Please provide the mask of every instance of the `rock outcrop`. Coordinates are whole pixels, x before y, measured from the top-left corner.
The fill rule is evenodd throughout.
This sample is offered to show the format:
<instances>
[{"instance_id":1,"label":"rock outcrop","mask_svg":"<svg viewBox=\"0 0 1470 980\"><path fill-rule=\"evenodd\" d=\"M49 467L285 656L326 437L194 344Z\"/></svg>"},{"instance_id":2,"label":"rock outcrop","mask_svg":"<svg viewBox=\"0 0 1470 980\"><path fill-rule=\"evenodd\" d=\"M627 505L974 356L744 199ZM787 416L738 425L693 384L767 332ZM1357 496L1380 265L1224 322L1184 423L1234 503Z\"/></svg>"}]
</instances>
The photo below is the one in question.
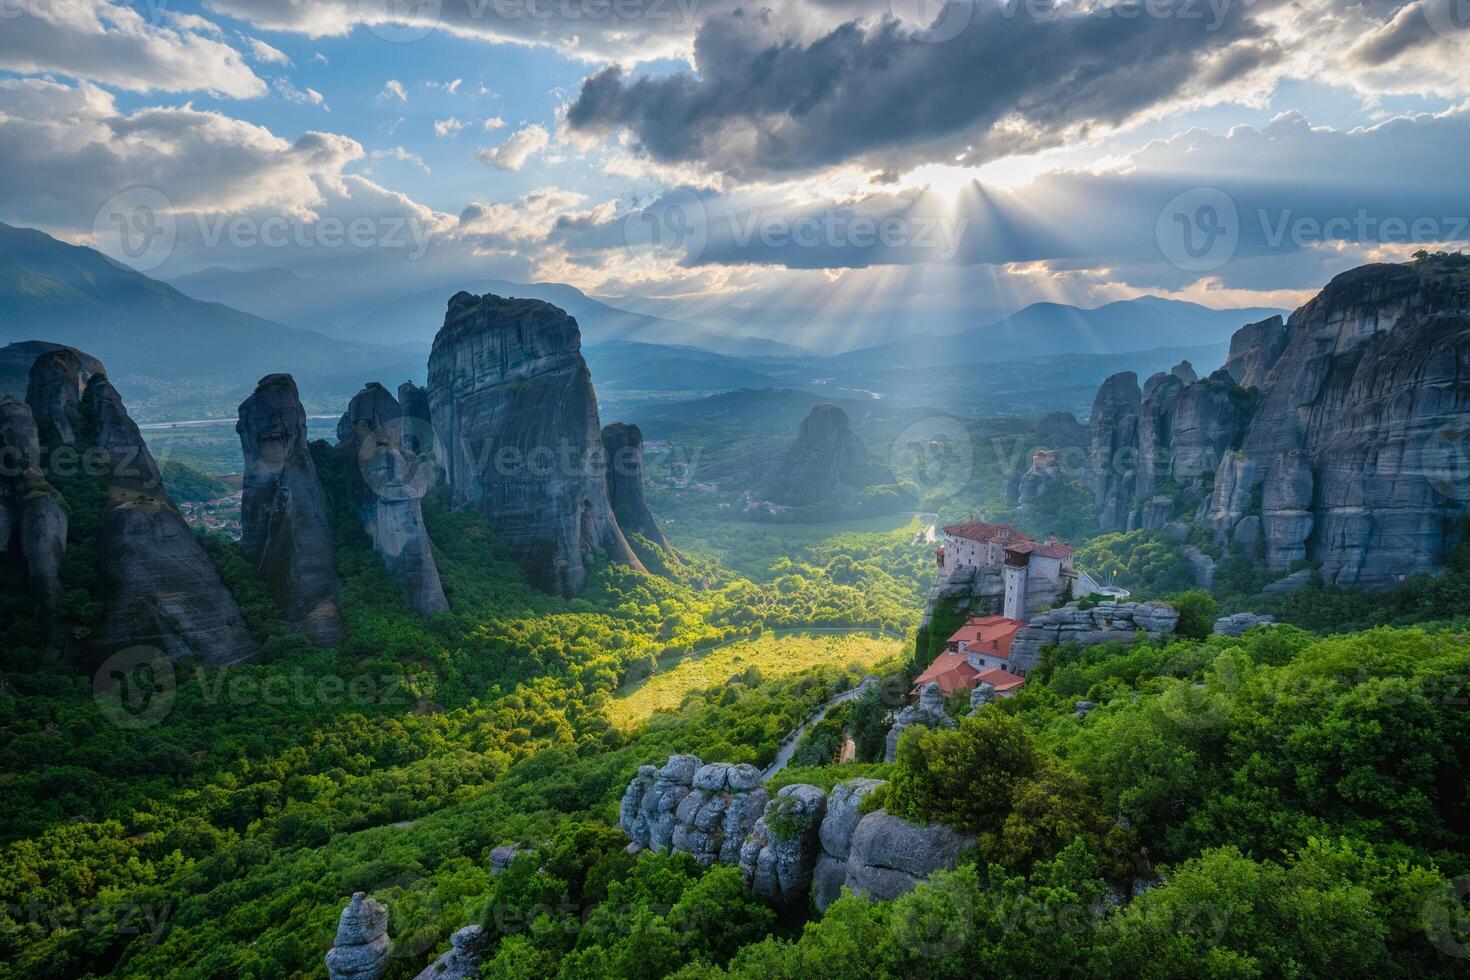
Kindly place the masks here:
<instances>
[{"instance_id":1,"label":"rock outcrop","mask_svg":"<svg viewBox=\"0 0 1470 980\"><path fill-rule=\"evenodd\" d=\"M596 398L580 347L580 333L574 318L545 302L460 293L453 296L430 355L428 392L434 427L446 458L442 462L455 505L477 507L496 528L536 588L564 596L579 595L587 578L587 556L600 549L610 559L643 570L616 522L608 492Z\"/></svg>"},{"instance_id":2,"label":"rock outcrop","mask_svg":"<svg viewBox=\"0 0 1470 980\"><path fill-rule=\"evenodd\" d=\"M55 347L37 357L29 371L26 401L33 413L41 447L48 450L61 446L75 446L81 427L81 402L90 380L103 373L101 362L70 347Z\"/></svg>"},{"instance_id":3,"label":"rock outcrop","mask_svg":"<svg viewBox=\"0 0 1470 980\"><path fill-rule=\"evenodd\" d=\"M607 487L615 518L624 534L637 533L648 539L666 552L672 554L673 549L657 525L644 497L643 435L638 426L627 423L614 423L603 427L601 435L605 458Z\"/></svg>"},{"instance_id":4,"label":"rock outcrop","mask_svg":"<svg viewBox=\"0 0 1470 980\"><path fill-rule=\"evenodd\" d=\"M306 418L293 377L285 373L263 377L250 397L240 405L237 427L244 458L241 549L272 593L284 617L299 632L323 647L335 644L340 632L333 538L324 494L307 442Z\"/></svg>"},{"instance_id":5,"label":"rock outcrop","mask_svg":"<svg viewBox=\"0 0 1470 980\"><path fill-rule=\"evenodd\" d=\"M701 865L738 863L742 845L767 807L768 798L758 769L750 765L704 764L695 756L675 754L663 767L643 766L625 792L620 805L620 824L634 844L658 853L677 851L692 854Z\"/></svg>"},{"instance_id":6,"label":"rock outcrop","mask_svg":"<svg viewBox=\"0 0 1470 980\"><path fill-rule=\"evenodd\" d=\"M814 407L801 424L796 440L787 450L763 492L765 498L779 504L798 507L853 502L861 489L876 481L874 469L868 462L866 447L854 432L846 412L836 405L822 404Z\"/></svg>"},{"instance_id":7,"label":"rock outcrop","mask_svg":"<svg viewBox=\"0 0 1470 980\"><path fill-rule=\"evenodd\" d=\"M1260 625L1275 625L1276 621L1271 615L1259 615L1248 612L1241 612L1218 618L1214 623L1213 632L1233 637L1240 637L1253 628Z\"/></svg>"},{"instance_id":8,"label":"rock outcrop","mask_svg":"<svg viewBox=\"0 0 1470 980\"><path fill-rule=\"evenodd\" d=\"M415 980L477 980L480 976L479 966L483 944L482 929L481 925L469 925L453 933L450 942L452 947L416 976Z\"/></svg>"},{"instance_id":9,"label":"rock outcrop","mask_svg":"<svg viewBox=\"0 0 1470 980\"><path fill-rule=\"evenodd\" d=\"M1285 348L1289 334L1285 321L1278 315L1240 328L1232 337L1224 369L1240 387L1261 387Z\"/></svg>"},{"instance_id":10,"label":"rock outcrop","mask_svg":"<svg viewBox=\"0 0 1470 980\"><path fill-rule=\"evenodd\" d=\"M353 398L338 424L339 451L342 456L348 497L391 578L421 616L442 612L448 609L420 502L434 483L434 468L403 440L402 412L396 398L378 383L371 382Z\"/></svg>"},{"instance_id":11,"label":"rock outcrop","mask_svg":"<svg viewBox=\"0 0 1470 980\"><path fill-rule=\"evenodd\" d=\"M819 831L820 849L813 872L812 900L818 912L822 912L841 895L841 890L848 878L848 865L853 835L863 816L861 809L864 800L885 783L881 779L859 778L838 783L828 795L826 813Z\"/></svg>"},{"instance_id":12,"label":"rock outcrop","mask_svg":"<svg viewBox=\"0 0 1470 980\"><path fill-rule=\"evenodd\" d=\"M38 358L44 354L63 349L66 345L34 340L11 343L0 348L0 398L7 396L22 402L27 401L30 370ZM83 379L88 381L92 375L105 372L100 361L73 348L67 348L77 354L81 362Z\"/></svg>"},{"instance_id":13,"label":"rock outcrop","mask_svg":"<svg viewBox=\"0 0 1470 980\"><path fill-rule=\"evenodd\" d=\"M1295 589L1317 575L1302 564L1316 566L1325 584L1376 589L1393 585L1411 574L1439 570L1457 541L1470 490L1462 464L1470 425L1470 298L1470 266L1461 258L1440 254L1406 265L1368 265L1340 275L1284 323L1277 317L1245 326L1234 337L1225 369L1191 385L1176 376L1167 384L1183 386L1170 397L1161 384L1151 417L1146 394L1135 419L1128 413L1134 378L1119 374L1103 385L1094 408L1093 475L1103 529L1147 527L1183 514L1209 530L1218 553L1232 550L1259 561L1279 578L1273 589ZM1140 463L1133 468L1108 461L1122 459L1137 445ZM1173 515L1150 494L1161 489Z\"/></svg>"},{"instance_id":14,"label":"rock outcrop","mask_svg":"<svg viewBox=\"0 0 1470 980\"><path fill-rule=\"evenodd\" d=\"M906 894L935 871L953 868L962 852L976 841L940 824L921 825L912 823L881 810L862 816L852 835L844 885L855 892L879 900L891 900Z\"/></svg>"},{"instance_id":15,"label":"rock outcrop","mask_svg":"<svg viewBox=\"0 0 1470 980\"><path fill-rule=\"evenodd\" d=\"M1108 602L1084 609L1077 602L1040 614L1014 635L1010 650L1010 662L1014 668L1030 670L1040 664L1040 647L1050 644L1074 643L1085 646L1111 642L1128 642L1141 635L1156 639L1171 635L1177 626L1180 612L1173 606L1165 603Z\"/></svg>"},{"instance_id":16,"label":"rock outcrop","mask_svg":"<svg viewBox=\"0 0 1470 980\"><path fill-rule=\"evenodd\" d=\"M631 839L630 851L680 852L693 854L702 864L720 863L740 866L747 889L771 903L786 908L802 906L809 896L820 912L837 899L844 886L882 898L898 897L938 868L953 867L956 857L971 841L943 827L910 824L880 810L863 815L863 802L885 783L861 777L836 784L830 795L818 787L805 784L786 785L769 802L755 767L720 764L705 766L693 755L674 755L662 767L642 766L624 794L619 820Z\"/></svg>"},{"instance_id":17,"label":"rock outcrop","mask_svg":"<svg viewBox=\"0 0 1470 980\"><path fill-rule=\"evenodd\" d=\"M886 738L885 761L894 761L902 734L911 727L943 728L954 727L954 722L945 711L945 698L937 683L928 683L919 688L916 703L905 707L898 712Z\"/></svg>"},{"instance_id":18,"label":"rock outcrop","mask_svg":"<svg viewBox=\"0 0 1470 980\"><path fill-rule=\"evenodd\" d=\"M326 955L325 960L330 980L377 980L386 970L391 942L387 934L388 911L381 903L361 892L356 892L341 915L333 946Z\"/></svg>"},{"instance_id":19,"label":"rock outcrop","mask_svg":"<svg viewBox=\"0 0 1470 980\"><path fill-rule=\"evenodd\" d=\"M782 788L770 802L741 847L739 861L747 888L755 895L775 905L788 907L803 904L811 891L814 872L821 849L820 829L827 810L827 794L818 787L805 784L793 784Z\"/></svg>"},{"instance_id":20,"label":"rock outcrop","mask_svg":"<svg viewBox=\"0 0 1470 980\"><path fill-rule=\"evenodd\" d=\"M67 544L68 516L59 496L40 470L41 454L37 429L30 408L7 395L0 398L0 555L13 556L24 564L30 592L48 632L51 626L51 616L61 595L60 571Z\"/></svg>"},{"instance_id":21,"label":"rock outcrop","mask_svg":"<svg viewBox=\"0 0 1470 980\"><path fill-rule=\"evenodd\" d=\"M105 613L99 628L88 638L88 646L105 653L136 645L154 646L171 659L194 655L208 666L221 666L247 659L258 651L232 594L222 583L216 569L164 489L156 463L112 384L100 373L89 381L80 406L81 440L100 452L108 487L99 546L99 585Z\"/></svg>"}]
</instances>

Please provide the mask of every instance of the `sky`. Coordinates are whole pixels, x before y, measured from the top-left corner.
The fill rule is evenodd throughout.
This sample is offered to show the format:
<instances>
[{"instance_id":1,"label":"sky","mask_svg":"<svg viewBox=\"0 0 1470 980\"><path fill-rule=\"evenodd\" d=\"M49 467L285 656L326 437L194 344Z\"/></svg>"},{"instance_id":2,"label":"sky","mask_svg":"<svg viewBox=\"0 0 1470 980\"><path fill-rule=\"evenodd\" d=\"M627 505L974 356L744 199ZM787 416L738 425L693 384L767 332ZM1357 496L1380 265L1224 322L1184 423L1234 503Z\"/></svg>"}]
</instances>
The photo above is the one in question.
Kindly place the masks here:
<instances>
[{"instance_id":1,"label":"sky","mask_svg":"<svg viewBox=\"0 0 1470 980\"><path fill-rule=\"evenodd\" d=\"M1090 306L1150 293L1217 306L1298 306L1333 275L1364 262L1401 260L1419 248L1458 248L1470 230L1470 0L1129 0L795 0L764 6L717 0L0 0L0 219L94 247L161 279L208 269L288 269L321 297L361 302L484 279L566 282L621 306L828 349L853 347L935 324L981 323L1040 299Z\"/></svg>"}]
</instances>

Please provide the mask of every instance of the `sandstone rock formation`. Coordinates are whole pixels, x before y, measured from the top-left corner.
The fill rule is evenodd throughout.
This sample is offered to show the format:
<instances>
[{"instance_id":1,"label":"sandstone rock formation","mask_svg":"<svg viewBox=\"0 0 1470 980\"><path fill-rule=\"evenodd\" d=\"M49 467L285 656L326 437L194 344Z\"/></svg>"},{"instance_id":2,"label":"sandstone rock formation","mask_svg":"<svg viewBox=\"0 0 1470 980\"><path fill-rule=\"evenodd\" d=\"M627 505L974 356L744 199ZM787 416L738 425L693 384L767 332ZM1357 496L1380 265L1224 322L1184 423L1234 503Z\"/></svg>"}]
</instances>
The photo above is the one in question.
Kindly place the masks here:
<instances>
[{"instance_id":1,"label":"sandstone rock formation","mask_svg":"<svg viewBox=\"0 0 1470 980\"><path fill-rule=\"evenodd\" d=\"M61 595L60 571L67 544L68 518L59 495L46 479L39 467L41 456L37 429L30 408L7 395L0 398L0 556L14 556L24 564L30 592L47 630L51 627L51 615Z\"/></svg>"},{"instance_id":2,"label":"sandstone rock formation","mask_svg":"<svg viewBox=\"0 0 1470 980\"><path fill-rule=\"evenodd\" d=\"M1129 413L1133 376L1119 374L1105 383L1094 406L1093 477L1103 528L1152 527L1181 513L1209 530L1218 553L1232 550L1261 562L1277 579L1273 591L1296 589L1316 576L1303 562L1318 566L1326 584L1372 588L1390 587L1412 573L1438 570L1457 541L1470 490L1462 471L1465 433L1470 431L1470 376L1459 367L1470 358L1470 271L1455 257L1437 256L1408 265L1368 265L1338 276L1284 323L1277 317L1245 326L1234 337L1226 367L1205 380L1181 386L1165 409L1168 392L1160 385L1151 416L1146 395L1137 413ZM1107 465L1134 445L1140 457L1137 467ZM1165 488L1166 508L1150 493Z\"/></svg>"},{"instance_id":3,"label":"sandstone rock formation","mask_svg":"<svg viewBox=\"0 0 1470 980\"><path fill-rule=\"evenodd\" d=\"M974 844L974 840L940 824L918 825L879 810L861 817L851 837L845 887L878 900L890 900L906 894L935 871L953 868L961 852Z\"/></svg>"},{"instance_id":4,"label":"sandstone rock formation","mask_svg":"<svg viewBox=\"0 0 1470 980\"><path fill-rule=\"evenodd\" d=\"M1258 625L1274 625L1276 621L1271 615L1259 615L1248 612L1241 612L1218 618L1213 627L1213 632L1233 637L1243 636L1246 632Z\"/></svg>"},{"instance_id":5,"label":"sandstone rock formation","mask_svg":"<svg viewBox=\"0 0 1470 980\"><path fill-rule=\"evenodd\" d=\"M1089 645L1111 642L1128 642L1140 635L1158 639L1173 634L1180 615L1174 606L1164 603L1117 602L1100 604L1085 610L1075 603L1037 615L1013 637L1010 652L1010 662L1014 668L1030 670L1040 664L1040 650L1043 645L1069 643Z\"/></svg>"},{"instance_id":6,"label":"sandstone rock formation","mask_svg":"<svg viewBox=\"0 0 1470 980\"><path fill-rule=\"evenodd\" d=\"M826 814L819 831L820 850L813 872L813 901L818 913L822 912L841 895L841 890L848 878L848 865L853 835L863 815L860 811L863 801L885 783L880 779L858 778L836 784L828 797Z\"/></svg>"},{"instance_id":7,"label":"sandstone rock formation","mask_svg":"<svg viewBox=\"0 0 1470 980\"><path fill-rule=\"evenodd\" d=\"M601 435L605 456L608 493L615 517L622 531L626 534L635 532L644 536L666 552L672 553L673 549L658 527L644 497L643 435L638 426L627 423L613 423L603 428Z\"/></svg>"},{"instance_id":8,"label":"sandstone rock formation","mask_svg":"<svg viewBox=\"0 0 1470 980\"><path fill-rule=\"evenodd\" d=\"M874 469L868 462L866 447L853 431L847 413L836 405L822 404L814 407L802 422L796 440L787 450L763 492L765 498L780 504L792 506L810 506L829 503L850 503L862 488L876 481Z\"/></svg>"},{"instance_id":9,"label":"sandstone rock formation","mask_svg":"<svg viewBox=\"0 0 1470 980\"><path fill-rule=\"evenodd\" d=\"M455 505L478 507L496 528L536 588L564 596L578 595L586 582L588 554L601 550L611 559L643 570L615 521L602 460L601 426L589 373L580 351L580 334L575 320L549 303L460 293L450 300L444 324L435 339L429 363L429 398L434 426L445 455L443 463Z\"/></svg>"},{"instance_id":10,"label":"sandstone rock formation","mask_svg":"<svg viewBox=\"0 0 1470 980\"><path fill-rule=\"evenodd\" d=\"M171 660L194 654L210 667L230 664L252 657L259 648L246 627L235 600L162 485L158 467L115 389L103 374L95 375L88 384L81 403L82 441L101 452L108 488L99 547L99 584L105 612L102 623L88 639L88 646L105 653L136 645L159 647ZM64 383L50 390L69 389Z\"/></svg>"},{"instance_id":11,"label":"sandstone rock formation","mask_svg":"<svg viewBox=\"0 0 1470 980\"><path fill-rule=\"evenodd\" d=\"M880 811L862 815L863 801L885 783L861 777L836 784L830 795L814 785L796 784L784 787L769 803L754 766L704 765L694 756L674 755L662 767L642 766L626 791L621 804L621 824L632 840L630 851L691 852L700 862L739 865L749 891L781 907L797 907L810 896L820 912L839 896L843 886L884 898L902 895L935 869L952 867L958 854L970 841L942 827L913 825Z\"/></svg>"},{"instance_id":12,"label":"sandstone rock formation","mask_svg":"<svg viewBox=\"0 0 1470 980\"><path fill-rule=\"evenodd\" d=\"M75 445L81 425L81 401L89 382L103 371L101 362L70 347L56 347L38 356L30 368L25 400L32 410L41 445L44 449Z\"/></svg>"},{"instance_id":13,"label":"sandstone rock formation","mask_svg":"<svg viewBox=\"0 0 1470 980\"><path fill-rule=\"evenodd\" d=\"M342 913L332 949L327 952L325 960L330 980L377 980L386 970L391 939L387 935L388 911L381 903L361 892L356 892Z\"/></svg>"},{"instance_id":14,"label":"sandstone rock formation","mask_svg":"<svg viewBox=\"0 0 1470 980\"><path fill-rule=\"evenodd\" d=\"M929 683L920 687L915 704L906 706L898 712L887 735L885 751L885 761L894 761L899 743L904 731L912 727L945 728L954 727L954 722L945 711L945 699L937 683Z\"/></svg>"},{"instance_id":15,"label":"sandstone rock formation","mask_svg":"<svg viewBox=\"0 0 1470 980\"><path fill-rule=\"evenodd\" d=\"M307 444L306 418L293 377L285 373L263 377L250 397L240 405L237 427L244 458L241 549L272 593L284 617L298 631L324 647L336 643L341 625L336 603L338 585L326 498Z\"/></svg>"},{"instance_id":16,"label":"sandstone rock formation","mask_svg":"<svg viewBox=\"0 0 1470 980\"><path fill-rule=\"evenodd\" d=\"M0 348L0 398L7 396L24 403L28 396L30 370L41 355L61 349L66 346L46 341L33 340L10 343ZM74 351L81 360L84 380L90 380L91 375L105 372L100 361L73 348L66 348Z\"/></svg>"},{"instance_id":17,"label":"sandstone rock formation","mask_svg":"<svg viewBox=\"0 0 1470 980\"><path fill-rule=\"evenodd\" d=\"M1224 369L1240 387L1261 387L1285 348L1289 334L1285 321L1279 315L1242 327L1232 337Z\"/></svg>"},{"instance_id":18,"label":"sandstone rock formation","mask_svg":"<svg viewBox=\"0 0 1470 980\"><path fill-rule=\"evenodd\" d=\"M805 784L793 784L782 788L770 802L741 847L739 860L746 886L753 894L779 906L792 906L804 903L811 890L814 872L821 848L819 836L827 805L827 794L818 787Z\"/></svg>"},{"instance_id":19,"label":"sandstone rock formation","mask_svg":"<svg viewBox=\"0 0 1470 980\"><path fill-rule=\"evenodd\" d=\"M449 610L444 594L420 502L433 484L434 470L415 450L404 444L402 414L396 398L375 381L354 396L337 427L349 502L358 514L391 579L403 591L411 606L424 616Z\"/></svg>"},{"instance_id":20,"label":"sandstone rock formation","mask_svg":"<svg viewBox=\"0 0 1470 980\"><path fill-rule=\"evenodd\" d=\"M483 941L481 925L468 925L452 934L450 942L452 947L416 976L415 980L477 980L480 976L479 965Z\"/></svg>"},{"instance_id":21,"label":"sandstone rock formation","mask_svg":"<svg viewBox=\"0 0 1470 980\"><path fill-rule=\"evenodd\" d=\"M750 765L704 764L695 756L675 755L663 767L643 766L622 797L619 824L635 844L658 853L678 851L692 854L701 865L738 863L741 846L765 810L768 798L758 769Z\"/></svg>"}]
</instances>

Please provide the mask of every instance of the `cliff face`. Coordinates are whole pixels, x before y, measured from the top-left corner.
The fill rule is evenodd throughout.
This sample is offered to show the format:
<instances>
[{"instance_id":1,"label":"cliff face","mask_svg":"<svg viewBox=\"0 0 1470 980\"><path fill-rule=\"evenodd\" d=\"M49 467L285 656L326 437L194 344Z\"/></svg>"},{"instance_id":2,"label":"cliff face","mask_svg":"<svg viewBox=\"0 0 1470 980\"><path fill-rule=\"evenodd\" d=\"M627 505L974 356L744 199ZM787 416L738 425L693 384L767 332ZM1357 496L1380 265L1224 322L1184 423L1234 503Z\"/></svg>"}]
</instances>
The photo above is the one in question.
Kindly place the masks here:
<instances>
[{"instance_id":1,"label":"cliff face","mask_svg":"<svg viewBox=\"0 0 1470 980\"><path fill-rule=\"evenodd\" d=\"M61 595L60 569L65 553L68 528L68 518L59 496L40 470L41 456L37 429L30 408L7 395L0 399L0 555L13 556L24 564L31 594L41 612L42 619L49 630L51 615Z\"/></svg>"},{"instance_id":2,"label":"cliff face","mask_svg":"<svg viewBox=\"0 0 1470 980\"><path fill-rule=\"evenodd\" d=\"M443 465L456 506L475 506L490 519L536 588L565 596L576 596L586 583L586 556L600 549L611 559L643 570L615 520L602 459L602 438L595 394L581 350L577 321L546 302L461 293L453 297L430 355L428 393L435 431L444 453Z\"/></svg>"},{"instance_id":3,"label":"cliff face","mask_svg":"<svg viewBox=\"0 0 1470 980\"><path fill-rule=\"evenodd\" d=\"M1136 378L1121 374L1106 381L1094 404L1093 475L1104 529L1161 526L1173 516L1190 516L1210 530L1219 549L1238 546L1278 575L1304 561L1319 565L1324 581L1344 586L1384 588L1413 573L1441 568L1455 542L1470 493L1464 458L1470 423L1470 272L1450 259L1430 259L1411 265L1368 265L1338 276L1283 324L1277 317L1238 330L1225 368L1199 383L1182 383L1178 376L1152 378L1136 413L1130 412ZM1127 454L1136 446L1137 466L1127 465Z\"/></svg>"},{"instance_id":4,"label":"cliff face","mask_svg":"<svg viewBox=\"0 0 1470 980\"><path fill-rule=\"evenodd\" d=\"M228 664L252 657L257 651L232 594L223 585L213 565L162 486L157 465L113 386L99 373L87 384L81 407L83 441L101 451L108 493L104 507L99 555L99 581L106 613L88 644L103 653L137 645L155 646L172 659L195 654L210 667Z\"/></svg>"},{"instance_id":5,"label":"cliff face","mask_svg":"<svg viewBox=\"0 0 1470 980\"><path fill-rule=\"evenodd\" d=\"M433 555L430 538L422 514L421 500L434 483L434 471L402 437L405 430L399 404L386 389L374 381L353 397L337 427L350 505L356 510L388 573L416 610L425 615L449 610Z\"/></svg>"},{"instance_id":6,"label":"cliff face","mask_svg":"<svg viewBox=\"0 0 1470 980\"><path fill-rule=\"evenodd\" d=\"M801 425L795 442L789 447L764 493L767 498L777 503L793 506L803 506L844 501L873 481L865 446L852 430L849 416L837 405L823 404L814 407Z\"/></svg>"},{"instance_id":7,"label":"cliff face","mask_svg":"<svg viewBox=\"0 0 1470 980\"><path fill-rule=\"evenodd\" d=\"M94 358L67 347L54 347L38 355L29 370L26 400L33 413L41 445L47 449L62 445L75 446L81 423L81 399L91 378L103 373L102 364Z\"/></svg>"},{"instance_id":8,"label":"cliff face","mask_svg":"<svg viewBox=\"0 0 1470 980\"><path fill-rule=\"evenodd\" d=\"M293 378L285 373L263 377L252 396L240 405L237 427L244 457L241 549L270 589L284 616L298 631L323 647L335 644L340 631L333 541L328 518L326 498L307 444L306 418Z\"/></svg>"},{"instance_id":9,"label":"cliff face","mask_svg":"<svg viewBox=\"0 0 1470 980\"><path fill-rule=\"evenodd\" d=\"M1286 346L1263 382L1260 403L1240 448L1250 468L1237 464L1234 486L1219 487L1210 505L1217 541L1231 540L1246 514L1237 516L1244 484L1258 498L1268 568L1282 573L1300 558L1320 562L1323 580L1345 586L1386 587L1409 574L1441 567L1457 536L1456 526L1470 495L1464 476L1463 433L1470 425L1470 277L1431 261L1417 265L1369 265L1338 276L1315 298L1290 316Z\"/></svg>"},{"instance_id":10,"label":"cliff face","mask_svg":"<svg viewBox=\"0 0 1470 980\"><path fill-rule=\"evenodd\" d=\"M605 454L607 487L615 518L624 534L636 532L649 539L666 552L672 553L673 549L657 525L644 497L643 435L638 426L626 423L614 423L602 428L602 443Z\"/></svg>"}]
</instances>

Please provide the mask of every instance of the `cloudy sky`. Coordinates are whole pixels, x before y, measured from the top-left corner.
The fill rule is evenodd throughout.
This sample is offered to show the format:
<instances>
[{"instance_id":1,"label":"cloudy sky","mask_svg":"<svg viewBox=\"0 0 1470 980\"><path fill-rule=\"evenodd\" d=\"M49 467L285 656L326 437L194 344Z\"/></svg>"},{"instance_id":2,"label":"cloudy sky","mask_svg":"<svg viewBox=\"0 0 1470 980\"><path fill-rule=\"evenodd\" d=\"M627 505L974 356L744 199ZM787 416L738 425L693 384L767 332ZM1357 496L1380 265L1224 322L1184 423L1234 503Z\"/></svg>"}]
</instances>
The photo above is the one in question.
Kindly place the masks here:
<instances>
[{"instance_id":1,"label":"cloudy sky","mask_svg":"<svg viewBox=\"0 0 1470 980\"><path fill-rule=\"evenodd\" d=\"M935 316L981 321L1044 298L1087 306L1148 293L1225 306L1297 304L1336 271L1470 235L1470 0L1133 0L851 0L788 0L767 6L708 0L0 0L0 219L92 245L165 279L207 268L288 268L326 294L406 292L487 278L568 282L621 305L836 348L869 340L872 322L919 330Z\"/></svg>"}]
</instances>

